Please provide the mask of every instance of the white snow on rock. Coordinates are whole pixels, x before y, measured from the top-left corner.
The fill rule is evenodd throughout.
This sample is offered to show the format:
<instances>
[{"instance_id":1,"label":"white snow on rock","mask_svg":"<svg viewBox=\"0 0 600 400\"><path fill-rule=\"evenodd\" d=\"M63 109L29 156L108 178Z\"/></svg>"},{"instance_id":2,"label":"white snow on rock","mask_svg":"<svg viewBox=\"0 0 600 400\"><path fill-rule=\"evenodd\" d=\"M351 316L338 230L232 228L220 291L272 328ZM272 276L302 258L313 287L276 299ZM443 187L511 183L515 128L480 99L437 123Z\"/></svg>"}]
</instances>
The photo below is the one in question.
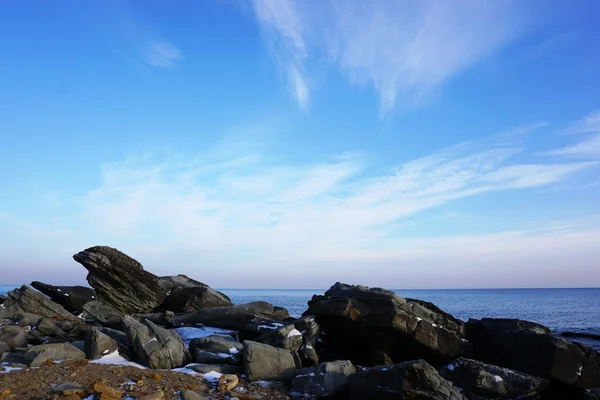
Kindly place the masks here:
<instances>
[{"instance_id":1,"label":"white snow on rock","mask_svg":"<svg viewBox=\"0 0 600 400\"><path fill-rule=\"evenodd\" d=\"M239 350L237 348L233 347L229 349L229 353L232 354L238 354L239 352Z\"/></svg>"},{"instance_id":2,"label":"white snow on rock","mask_svg":"<svg viewBox=\"0 0 600 400\"><path fill-rule=\"evenodd\" d=\"M296 329L294 329L289 332L288 331L287 337L290 338L288 337L298 336L302 336L302 333Z\"/></svg>"},{"instance_id":3,"label":"white snow on rock","mask_svg":"<svg viewBox=\"0 0 600 400\"><path fill-rule=\"evenodd\" d=\"M89 361L90 363L101 364L116 365L123 366L131 366L136 367L142 369L147 369L143 366L134 362L129 361L120 355L117 350L113 352L102 357L96 360Z\"/></svg>"},{"instance_id":4,"label":"white snow on rock","mask_svg":"<svg viewBox=\"0 0 600 400\"><path fill-rule=\"evenodd\" d=\"M224 336L230 336L236 332L214 327L181 327L174 329L188 347L192 339L196 338L200 338L207 337L214 334Z\"/></svg>"},{"instance_id":5,"label":"white snow on rock","mask_svg":"<svg viewBox=\"0 0 600 400\"><path fill-rule=\"evenodd\" d=\"M497 375L495 375L494 378L495 381L498 382L502 382L503 380L503 378Z\"/></svg>"}]
</instances>

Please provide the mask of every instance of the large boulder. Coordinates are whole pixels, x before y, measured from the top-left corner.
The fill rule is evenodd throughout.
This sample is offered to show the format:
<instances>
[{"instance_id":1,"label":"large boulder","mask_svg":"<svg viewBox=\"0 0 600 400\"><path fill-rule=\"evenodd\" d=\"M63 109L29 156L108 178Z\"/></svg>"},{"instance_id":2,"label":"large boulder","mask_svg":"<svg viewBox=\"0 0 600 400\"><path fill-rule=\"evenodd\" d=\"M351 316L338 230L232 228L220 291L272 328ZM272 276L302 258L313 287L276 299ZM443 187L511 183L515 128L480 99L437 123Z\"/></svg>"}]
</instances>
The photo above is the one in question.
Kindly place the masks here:
<instances>
[{"instance_id":1,"label":"large boulder","mask_svg":"<svg viewBox=\"0 0 600 400\"><path fill-rule=\"evenodd\" d=\"M191 359L190 353L178 334L174 331L165 329L146 319L140 322L130 316L125 315L122 320L123 326L126 333L133 352L137 361L154 369L170 369L180 367L189 363Z\"/></svg>"},{"instance_id":2,"label":"large boulder","mask_svg":"<svg viewBox=\"0 0 600 400\"><path fill-rule=\"evenodd\" d=\"M303 334L296 328L294 324L290 324L280 328L269 331L255 340L258 342L270 345L274 347L280 348L296 352L298 351L303 343Z\"/></svg>"},{"instance_id":3,"label":"large boulder","mask_svg":"<svg viewBox=\"0 0 600 400\"><path fill-rule=\"evenodd\" d=\"M257 301L251 303L205 309L200 310L190 313L172 317L167 320L174 326L192 325L199 324L227 329L240 330L244 328L250 318L254 317L265 318L271 317L275 310L271 304L261 301Z\"/></svg>"},{"instance_id":4,"label":"large boulder","mask_svg":"<svg viewBox=\"0 0 600 400\"><path fill-rule=\"evenodd\" d=\"M46 344L28 348L25 354L25 359L30 367L38 367L43 363L49 360L52 361L81 360L85 360L85 353L74 346L70 344L58 343Z\"/></svg>"},{"instance_id":5,"label":"large boulder","mask_svg":"<svg viewBox=\"0 0 600 400\"><path fill-rule=\"evenodd\" d=\"M309 302L309 308L305 314L314 316L326 334L323 338L322 360L349 359L356 364L371 366L381 364L382 360L396 362L422 358L436 365L441 365L458 357L462 352L462 338L458 332L436 324L414 314L415 305L408 305L404 299L391 291L379 288L370 288L336 283L322 296L314 296Z\"/></svg>"},{"instance_id":6,"label":"large boulder","mask_svg":"<svg viewBox=\"0 0 600 400\"><path fill-rule=\"evenodd\" d=\"M423 360L415 360L393 365L376 367L350 375L348 381L350 400L389 400L393 399L436 400L467 400L456 387L439 375L436 369Z\"/></svg>"},{"instance_id":7,"label":"large boulder","mask_svg":"<svg viewBox=\"0 0 600 400\"><path fill-rule=\"evenodd\" d=\"M219 364L242 365L242 355L243 345L232 338L228 336L216 335L211 335L206 337L196 338L191 341L189 347L194 362L205 364Z\"/></svg>"},{"instance_id":8,"label":"large boulder","mask_svg":"<svg viewBox=\"0 0 600 400\"><path fill-rule=\"evenodd\" d=\"M80 286L54 286L37 281L33 281L31 286L44 294L70 312L81 313L85 304L95 299L95 291L91 288Z\"/></svg>"},{"instance_id":9,"label":"large boulder","mask_svg":"<svg viewBox=\"0 0 600 400\"><path fill-rule=\"evenodd\" d=\"M118 341L103 333L96 327L92 327L87 331L84 344L84 350L87 358L93 360L98 359L106 355L118 350Z\"/></svg>"},{"instance_id":10,"label":"large boulder","mask_svg":"<svg viewBox=\"0 0 600 400\"><path fill-rule=\"evenodd\" d=\"M52 301L42 294L36 291L27 285L23 286L8 293L7 299L0 310L0 317L13 317L23 313L51 318L57 321L62 320L80 323L80 320L60 305Z\"/></svg>"},{"instance_id":11,"label":"large boulder","mask_svg":"<svg viewBox=\"0 0 600 400\"><path fill-rule=\"evenodd\" d=\"M83 313L86 319L91 319L104 326L116 329L119 329L121 326L121 320L124 314L112 307L98 301L92 301L85 304L83 308L84 312Z\"/></svg>"},{"instance_id":12,"label":"large boulder","mask_svg":"<svg viewBox=\"0 0 600 400\"><path fill-rule=\"evenodd\" d=\"M356 372L355 366L349 360L342 360L338 361L323 363L313 367L301 369L291 383L292 387L295 391L313 396L328 396L345 389L348 382L348 376Z\"/></svg>"},{"instance_id":13,"label":"large boulder","mask_svg":"<svg viewBox=\"0 0 600 400\"><path fill-rule=\"evenodd\" d=\"M463 393L471 399L520 399L533 398L538 395L545 389L548 384L548 380L510 370L505 368L465 358L460 358L455 361L441 368L439 372L441 376L450 381L456 386L463 389Z\"/></svg>"},{"instance_id":14,"label":"large boulder","mask_svg":"<svg viewBox=\"0 0 600 400\"><path fill-rule=\"evenodd\" d=\"M65 332L52 320L48 318L43 318L38 321L36 328L39 332L43 335L48 336L58 336L65 335Z\"/></svg>"},{"instance_id":15,"label":"large boulder","mask_svg":"<svg viewBox=\"0 0 600 400\"><path fill-rule=\"evenodd\" d=\"M0 343L4 343L12 350L18 348L27 346L27 341L28 335L24 331L20 330L14 330L0 335Z\"/></svg>"},{"instance_id":16,"label":"large boulder","mask_svg":"<svg viewBox=\"0 0 600 400\"><path fill-rule=\"evenodd\" d=\"M249 341L244 341L243 346L243 351L244 371L249 381L265 380L280 381L290 381L296 376L299 365L292 352L286 350L273 347L265 344Z\"/></svg>"},{"instance_id":17,"label":"large boulder","mask_svg":"<svg viewBox=\"0 0 600 400\"><path fill-rule=\"evenodd\" d=\"M526 321L499 319L484 319L480 320L468 320L467 325L467 337L473 345L474 358L486 362L547 379L551 379L580 388L591 388L600 386L600 355L592 349L580 343L574 343L560 337L550 335L548 329L540 325Z\"/></svg>"},{"instance_id":18,"label":"large boulder","mask_svg":"<svg viewBox=\"0 0 600 400\"><path fill-rule=\"evenodd\" d=\"M203 309L216 307L231 306L232 304L229 298L221 292L207 286L197 286L178 289L172 289L159 309L175 312L181 312L188 313Z\"/></svg>"},{"instance_id":19,"label":"large boulder","mask_svg":"<svg viewBox=\"0 0 600 400\"><path fill-rule=\"evenodd\" d=\"M74 255L73 258L88 270L87 281L95 289L98 300L107 305L111 306L117 310L127 314L149 312L162 303L168 291L159 281L158 277L144 270L140 263L116 249L105 246L98 246L89 248Z\"/></svg>"},{"instance_id":20,"label":"large boulder","mask_svg":"<svg viewBox=\"0 0 600 400\"><path fill-rule=\"evenodd\" d=\"M316 323L314 316L308 315L294 321L294 325L302 334L302 344L298 351L299 356L303 366L308 367L314 366L319 364L319 357L316 348L317 344L320 339L321 329L318 323Z\"/></svg>"},{"instance_id":21,"label":"large boulder","mask_svg":"<svg viewBox=\"0 0 600 400\"><path fill-rule=\"evenodd\" d=\"M406 306L410 308L412 314L430 323L438 326L458 333L461 337L465 337L465 322L442 310L433 303L416 299L406 298Z\"/></svg>"}]
</instances>

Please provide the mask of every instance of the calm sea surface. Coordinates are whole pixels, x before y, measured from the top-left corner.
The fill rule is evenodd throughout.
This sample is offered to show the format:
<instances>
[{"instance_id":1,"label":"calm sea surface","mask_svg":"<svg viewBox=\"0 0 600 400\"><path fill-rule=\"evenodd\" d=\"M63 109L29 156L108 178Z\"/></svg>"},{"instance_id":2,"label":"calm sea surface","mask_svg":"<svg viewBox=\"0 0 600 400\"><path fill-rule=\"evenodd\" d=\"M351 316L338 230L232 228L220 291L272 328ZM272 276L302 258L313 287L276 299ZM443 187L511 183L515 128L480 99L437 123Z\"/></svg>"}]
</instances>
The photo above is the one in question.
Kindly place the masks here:
<instances>
[{"instance_id":1,"label":"calm sea surface","mask_svg":"<svg viewBox=\"0 0 600 400\"><path fill-rule=\"evenodd\" d=\"M575 331L600 334L600 289L471 289L469 290L395 290L401 297L416 298L432 302L447 312L465 321L471 318L495 317L518 318L541 323L556 332ZM257 290L221 289L235 304L261 300L287 308L292 316L298 316L307 309L307 301L315 294L321 294L326 290L307 290L263 289ZM5 294L15 286L0 286L0 293Z\"/></svg>"}]
</instances>

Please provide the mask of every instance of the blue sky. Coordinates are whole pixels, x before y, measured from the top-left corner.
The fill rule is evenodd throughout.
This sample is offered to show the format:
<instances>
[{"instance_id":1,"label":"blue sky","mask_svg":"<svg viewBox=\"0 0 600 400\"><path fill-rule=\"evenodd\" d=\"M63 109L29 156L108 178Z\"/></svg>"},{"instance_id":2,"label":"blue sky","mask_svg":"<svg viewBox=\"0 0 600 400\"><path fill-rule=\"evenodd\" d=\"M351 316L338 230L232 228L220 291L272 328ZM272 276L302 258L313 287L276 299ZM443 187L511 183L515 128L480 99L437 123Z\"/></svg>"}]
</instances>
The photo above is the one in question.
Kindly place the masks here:
<instances>
[{"instance_id":1,"label":"blue sky","mask_svg":"<svg viewBox=\"0 0 600 400\"><path fill-rule=\"evenodd\" d=\"M18 284L36 279L61 284L84 283L85 271L70 256L83 248L103 244L121 249L158 275L183 273L220 288L324 288L337 281L392 288L543 287L600 286L600 30L598 1L531 1L360 1L220 0L167 2L153 1L58 1L7 1L0 14L0 160L2 191L0 198L0 254L1 284Z\"/></svg>"}]
</instances>

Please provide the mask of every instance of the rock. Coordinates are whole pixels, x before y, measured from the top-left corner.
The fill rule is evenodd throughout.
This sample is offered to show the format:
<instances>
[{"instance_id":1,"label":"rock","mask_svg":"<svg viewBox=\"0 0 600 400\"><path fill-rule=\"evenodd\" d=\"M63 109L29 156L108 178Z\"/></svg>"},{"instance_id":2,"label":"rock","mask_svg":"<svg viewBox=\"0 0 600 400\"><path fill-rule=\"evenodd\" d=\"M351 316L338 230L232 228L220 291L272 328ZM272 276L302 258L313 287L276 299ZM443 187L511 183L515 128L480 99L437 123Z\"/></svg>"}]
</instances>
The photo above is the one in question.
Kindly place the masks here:
<instances>
[{"instance_id":1,"label":"rock","mask_svg":"<svg viewBox=\"0 0 600 400\"><path fill-rule=\"evenodd\" d=\"M75 254L73 258L88 270L87 281L95 289L97 298L99 301L124 313L144 313L149 312L161 304L165 298L166 294L165 288L159 284L159 278L144 270L140 263L123 253L113 248L105 246L96 246Z\"/></svg>"},{"instance_id":2,"label":"rock","mask_svg":"<svg viewBox=\"0 0 600 400\"><path fill-rule=\"evenodd\" d=\"M6 352L0 355L0 362L2 363L11 364L15 363L16 364L26 364L25 355L21 353L11 352Z\"/></svg>"},{"instance_id":3,"label":"rock","mask_svg":"<svg viewBox=\"0 0 600 400\"><path fill-rule=\"evenodd\" d=\"M17 322L19 326L23 327L28 326L36 326L39 321L43 317L40 315L28 313L18 313L14 318Z\"/></svg>"},{"instance_id":4,"label":"rock","mask_svg":"<svg viewBox=\"0 0 600 400\"><path fill-rule=\"evenodd\" d=\"M113 328L119 328L121 325L121 320L124 314L110 306L104 304L99 301L93 301L85 304L83 308L86 316L92 318L102 325Z\"/></svg>"},{"instance_id":5,"label":"rock","mask_svg":"<svg viewBox=\"0 0 600 400\"><path fill-rule=\"evenodd\" d=\"M208 400L207 398L200 394L196 392L189 390L184 390L180 392L180 396L182 400Z\"/></svg>"},{"instance_id":6,"label":"rock","mask_svg":"<svg viewBox=\"0 0 600 400\"><path fill-rule=\"evenodd\" d=\"M249 381L263 380L284 381L291 381L296 375L298 364L297 366L296 360L290 351L251 341L243 341L243 348L244 371Z\"/></svg>"},{"instance_id":7,"label":"rock","mask_svg":"<svg viewBox=\"0 0 600 400\"><path fill-rule=\"evenodd\" d=\"M110 328L104 327L100 327L99 330L103 333L115 340L118 344L119 352L123 354L130 354L131 344L130 346L129 340L126 334L122 331Z\"/></svg>"},{"instance_id":8,"label":"rock","mask_svg":"<svg viewBox=\"0 0 600 400\"><path fill-rule=\"evenodd\" d=\"M96 394L100 394L100 400L121 400L126 391L119 390L109 387L103 382L95 382L91 387L91 391Z\"/></svg>"},{"instance_id":9,"label":"rock","mask_svg":"<svg viewBox=\"0 0 600 400\"><path fill-rule=\"evenodd\" d=\"M185 368L191 369L199 373L204 374L208 373L212 371L217 372L223 374L243 374L243 368L237 365L219 364L194 364Z\"/></svg>"},{"instance_id":10,"label":"rock","mask_svg":"<svg viewBox=\"0 0 600 400\"><path fill-rule=\"evenodd\" d=\"M348 376L356 372L356 369L352 363L347 361L338 361L323 363L313 367L301 369L291 383L292 387L295 391L314 396L328 396L345 388L348 382Z\"/></svg>"},{"instance_id":11,"label":"rock","mask_svg":"<svg viewBox=\"0 0 600 400\"><path fill-rule=\"evenodd\" d=\"M158 325L165 326L169 326L168 318L172 318L175 314L172 312L168 311L166 312L159 312L144 314L132 314L131 316L140 321L144 319L147 319Z\"/></svg>"},{"instance_id":12,"label":"rock","mask_svg":"<svg viewBox=\"0 0 600 400\"><path fill-rule=\"evenodd\" d=\"M13 350L18 347L23 347L27 345L27 339L28 335L22 331L13 331L0 335L0 341L6 344L9 348Z\"/></svg>"},{"instance_id":13,"label":"rock","mask_svg":"<svg viewBox=\"0 0 600 400\"><path fill-rule=\"evenodd\" d=\"M294 352L298 351L303 342L303 336L301 332L297 330L294 324L292 324L267 332L255 340L258 342L266 344L271 346L288 350Z\"/></svg>"},{"instance_id":14,"label":"rock","mask_svg":"<svg viewBox=\"0 0 600 400\"><path fill-rule=\"evenodd\" d=\"M179 275L168 277L161 277L160 281L165 282L172 287L169 292L165 300L159 309L187 313L207 308L226 306L232 305L228 296L211 288L207 285L183 275Z\"/></svg>"},{"instance_id":15,"label":"rock","mask_svg":"<svg viewBox=\"0 0 600 400\"><path fill-rule=\"evenodd\" d=\"M327 336L323 338L323 350L320 354L323 360L349 359L356 364L369 366L376 365L373 361L373 354L384 355L395 362L423 358L436 365L440 365L461 356L463 344L461 336L456 332L429 322L413 313L413 309L418 308L422 313L425 309L418 305L408 305L403 298L390 291L384 289L345 285L338 282L327 291L324 296L313 296L305 315L314 315L322 330L327 331Z\"/></svg>"},{"instance_id":16,"label":"rock","mask_svg":"<svg viewBox=\"0 0 600 400\"><path fill-rule=\"evenodd\" d=\"M548 384L548 380L517 372L501 367L465 358L459 358L459 359L445 366L440 369L440 375L451 382L456 386L462 388L465 395L471 399L519 399L532 398L542 392Z\"/></svg>"},{"instance_id":17,"label":"rock","mask_svg":"<svg viewBox=\"0 0 600 400\"><path fill-rule=\"evenodd\" d=\"M81 286L55 286L36 281L31 283L32 287L38 290L47 296L53 301L59 304L67 310L78 314L83 312L83 307L86 303L95 300L95 292L93 289Z\"/></svg>"},{"instance_id":18,"label":"rock","mask_svg":"<svg viewBox=\"0 0 600 400\"><path fill-rule=\"evenodd\" d=\"M183 274L179 274L175 276L163 276L159 278L162 281L167 281L170 286L170 290L178 290L197 287L208 287L208 285L193 279Z\"/></svg>"},{"instance_id":19,"label":"rock","mask_svg":"<svg viewBox=\"0 0 600 400\"><path fill-rule=\"evenodd\" d=\"M468 320L467 325L467 338L473 345L474 358L486 362L543 378L556 380L580 388L591 388L600 386L600 355L592 349L584 345L571 342L563 338L550 335L548 329L540 325L526 321L510 320L484 319L480 320Z\"/></svg>"},{"instance_id":20,"label":"rock","mask_svg":"<svg viewBox=\"0 0 600 400\"><path fill-rule=\"evenodd\" d=\"M25 359L30 367L38 367L46 361L85 360L85 353L70 344L56 343L58 344L48 344L36 346L28 348L25 354Z\"/></svg>"},{"instance_id":21,"label":"rock","mask_svg":"<svg viewBox=\"0 0 600 400\"><path fill-rule=\"evenodd\" d=\"M53 393L63 394L63 391L71 390L78 390L85 391L86 387L77 383L69 382L64 382L62 383L57 385L52 389Z\"/></svg>"},{"instance_id":22,"label":"rock","mask_svg":"<svg viewBox=\"0 0 600 400\"><path fill-rule=\"evenodd\" d=\"M238 377L236 375L230 374L225 374L218 378L217 388L219 392L227 392L233 389L238 385L239 381Z\"/></svg>"},{"instance_id":23,"label":"rock","mask_svg":"<svg viewBox=\"0 0 600 400\"><path fill-rule=\"evenodd\" d=\"M286 324L280 321L276 321L269 317L268 318L253 316L249 316L246 323L242 327L238 328L238 337L240 341L248 340L255 341L266 333L268 333L281 328L285 326Z\"/></svg>"},{"instance_id":24,"label":"rock","mask_svg":"<svg viewBox=\"0 0 600 400\"><path fill-rule=\"evenodd\" d=\"M59 327L49 318L43 318L39 320L37 326L36 324L36 329L41 333L46 336L60 336L66 333Z\"/></svg>"},{"instance_id":25,"label":"rock","mask_svg":"<svg viewBox=\"0 0 600 400\"><path fill-rule=\"evenodd\" d=\"M161 400L165 399L164 392L160 389L158 389L158 390L151 393L141 395L140 397L137 397L137 400Z\"/></svg>"},{"instance_id":26,"label":"rock","mask_svg":"<svg viewBox=\"0 0 600 400\"><path fill-rule=\"evenodd\" d=\"M190 353L178 334L174 331L168 330L160 327L148 320L140 322L129 316L124 316L122 320L124 329L130 343L136 359L141 363L155 369L171 369L180 367L188 363L191 359Z\"/></svg>"},{"instance_id":27,"label":"rock","mask_svg":"<svg viewBox=\"0 0 600 400\"><path fill-rule=\"evenodd\" d=\"M421 300L406 298L406 304L414 315L428 322L455 332L463 338L465 335L465 322L456 318L442 310L433 303Z\"/></svg>"},{"instance_id":28,"label":"rock","mask_svg":"<svg viewBox=\"0 0 600 400\"><path fill-rule=\"evenodd\" d=\"M81 351L85 353L85 341L81 340L77 340L79 341L70 342L71 345L75 347Z\"/></svg>"},{"instance_id":29,"label":"rock","mask_svg":"<svg viewBox=\"0 0 600 400\"><path fill-rule=\"evenodd\" d=\"M4 303L7 298L5 295L0 294L0 305Z\"/></svg>"},{"instance_id":30,"label":"rock","mask_svg":"<svg viewBox=\"0 0 600 400\"><path fill-rule=\"evenodd\" d=\"M319 364L319 358L316 347L321 331L319 324L316 323L314 316L308 315L294 321L294 325L302 334L303 339L302 344L298 352L303 367L311 367Z\"/></svg>"},{"instance_id":31,"label":"rock","mask_svg":"<svg viewBox=\"0 0 600 400\"><path fill-rule=\"evenodd\" d=\"M562 331L561 336L565 337L580 338L592 339L593 340L600 341L600 335L596 334L581 332L572 332L566 331L568 332L563 332Z\"/></svg>"},{"instance_id":32,"label":"rock","mask_svg":"<svg viewBox=\"0 0 600 400\"><path fill-rule=\"evenodd\" d=\"M402 399L437 400L467 400L450 382L442 378L434 368L423 360L415 360L389 366L382 366L376 367L350 375L347 381L351 400L379 400Z\"/></svg>"},{"instance_id":33,"label":"rock","mask_svg":"<svg viewBox=\"0 0 600 400\"><path fill-rule=\"evenodd\" d=\"M10 317L25 313L33 314L57 320L66 320L76 322L80 321L68 311L58 304L52 301L40 293L25 285L23 286L8 293L8 297L0 311L0 317L5 316Z\"/></svg>"},{"instance_id":34,"label":"rock","mask_svg":"<svg viewBox=\"0 0 600 400\"><path fill-rule=\"evenodd\" d=\"M118 345L117 341L102 332L95 326L88 330L85 340L84 349L87 359L93 360L98 359L106 355L118 350Z\"/></svg>"},{"instance_id":35,"label":"rock","mask_svg":"<svg viewBox=\"0 0 600 400\"><path fill-rule=\"evenodd\" d=\"M252 303L206 309L203 309L195 312L169 318L168 321L175 326L200 324L227 329L239 330L245 326L250 317L269 318L274 312L274 307L270 304L262 301L252 302Z\"/></svg>"},{"instance_id":36,"label":"rock","mask_svg":"<svg viewBox=\"0 0 600 400\"><path fill-rule=\"evenodd\" d=\"M10 350L11 350L9 345L3 342L0 342L0 356L6 353L10 352Z\"/></svg>"},{"instance_id":37,"label":"rock","mask_svg":"<svg viewBox=\"0 0 600 400\"><path fill-rule=\"evenodd\" d=\"M194 362L205 364L221 364L242 365L242 357L243 344L236 342L233 338L217 335L211 335L203 338L196 338L191 341L189 347Z\"/></svg>"},{"instance_id":38,"label":"rock","mask_svg":"<svg viewBox=\"0 0 600 400\"><path fill-rule=\"evenodd\" d=\"M42 344L47 341L47 338L40 332L36 330L35 330L28 332L27 339L27 343L31 345L38 345Z\"/></svg>"},{"instance_id":39,"label":"rock","mask_svg":"<svg viewBox=\"0 0 600 400\"><path fill-rule=\"evenodd\" d=\"M7 326L3 326L0 330L1 334L3 334L13 332L20 332L24 331L24 327L22 327L18 325L5 325Z\"/></svg>"}]
</instances>

